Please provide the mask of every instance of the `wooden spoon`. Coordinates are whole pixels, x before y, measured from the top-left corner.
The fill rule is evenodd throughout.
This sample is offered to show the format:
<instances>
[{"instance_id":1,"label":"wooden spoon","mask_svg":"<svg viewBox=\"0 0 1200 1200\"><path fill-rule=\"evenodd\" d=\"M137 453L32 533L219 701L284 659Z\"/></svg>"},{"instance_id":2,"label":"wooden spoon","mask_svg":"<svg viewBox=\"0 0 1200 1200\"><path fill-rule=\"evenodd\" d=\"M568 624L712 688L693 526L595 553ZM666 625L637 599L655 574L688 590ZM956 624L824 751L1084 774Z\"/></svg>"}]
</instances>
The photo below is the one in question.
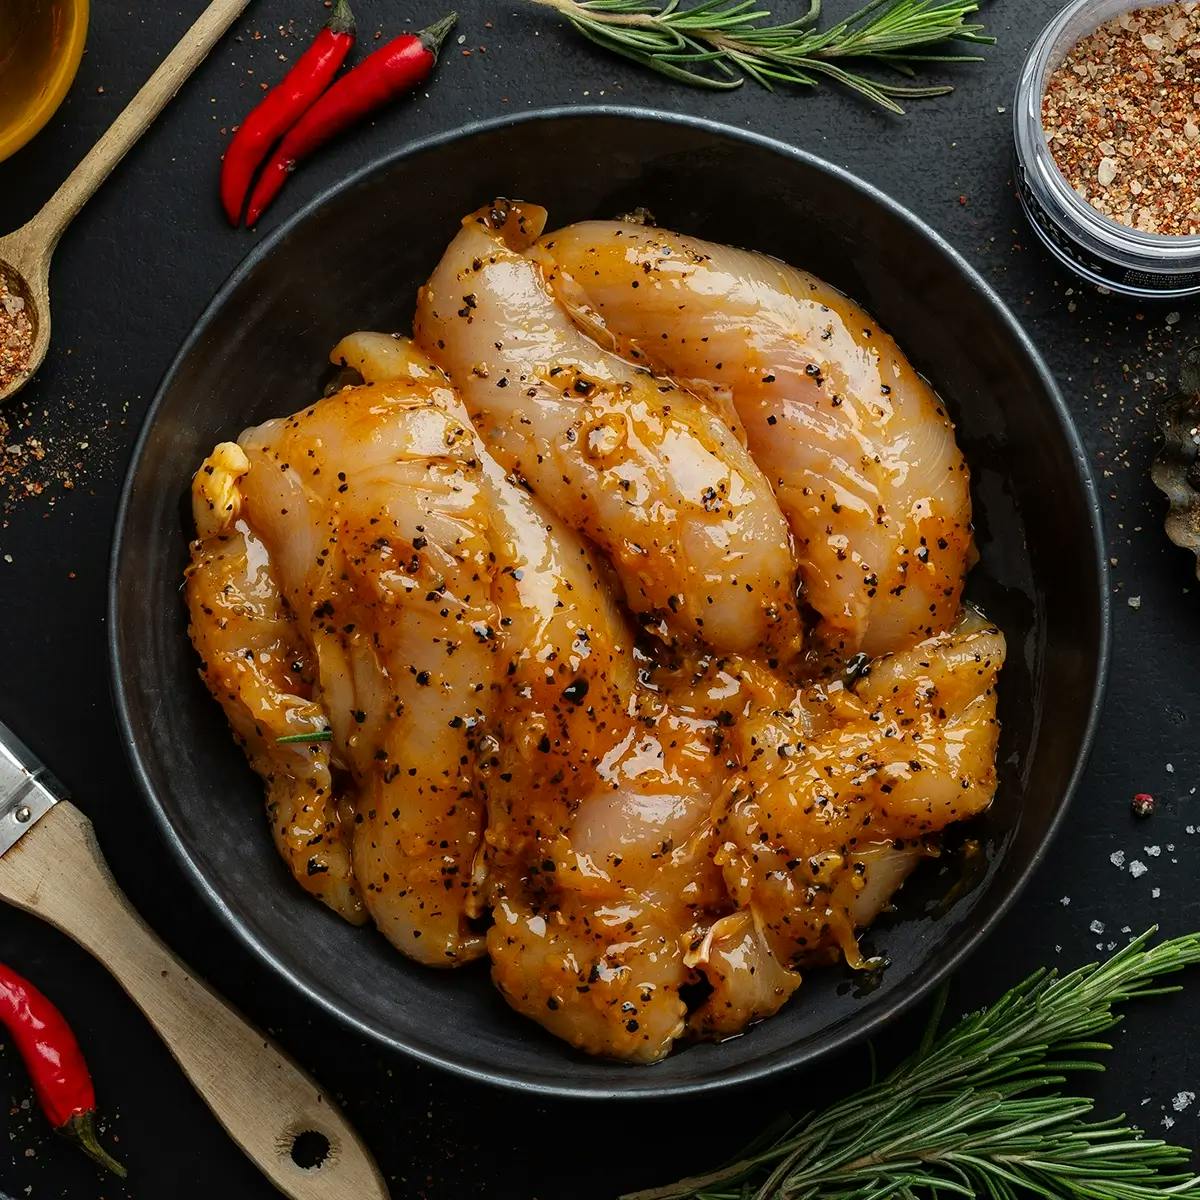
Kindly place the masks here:
<instances>
[{"instance_id":1,"label":"wooden spoon","mask_svg":"<svg viewBox=\"0 0 1200 1200\"><path fill-rule=\"evenodd\" d=\"M0 403L15 394L27 383L45 359L50 339L49 271L52 253L69 223L246 7L250 0L212 0L207 8L41 210L27 224L0 239L0 275L12 293L23 300L33 328L33 344L28 364L0 393Z\"/></svg>"}]
</instances>

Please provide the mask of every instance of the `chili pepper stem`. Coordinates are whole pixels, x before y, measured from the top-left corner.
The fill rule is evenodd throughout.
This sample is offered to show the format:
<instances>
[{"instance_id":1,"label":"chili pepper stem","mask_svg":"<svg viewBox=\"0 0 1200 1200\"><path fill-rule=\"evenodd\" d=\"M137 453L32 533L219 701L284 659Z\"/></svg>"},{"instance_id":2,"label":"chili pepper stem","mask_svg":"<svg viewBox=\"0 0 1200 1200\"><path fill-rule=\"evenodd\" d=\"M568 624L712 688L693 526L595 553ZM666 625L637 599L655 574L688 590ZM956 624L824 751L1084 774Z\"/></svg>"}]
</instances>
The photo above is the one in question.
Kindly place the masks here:
<instances>
[{"instance_id":1,"label":"chili pepper stem","mask_svg":"<svg viewBox=\"0 0 1200 1200\"><path fill-rule=\"evenodd\" d=\"M426 28L420 31L416 35L424 48L436 57L444 40L456 23L458 18L457 12L452 12L445 17Z\"/></svg>"},{"instance_id":2,"label":"chili pepper stem","mask_svg":"<svg viewBox=\"0 0 1200 1200\"><path fill-rule=\"evenodd\" d=\"M96 1162L122 1179L128 1175L126 1168L109 1154L100 1142L95 1126L93 1112L85 1111L74 1115L63 1125L58 1128L57 1132L74 1143Z\"/></svg>"},{"instance_id":3,"label":"chili pepper stem","mask_svg":"<svg viewBox=\"0 0 1200 1200\"><path fill-rule=\"evenodd\" d=\"M354 36L356 30L355 19L350 5L347 0L336 0L327 27L333 33Z\"/></svg>"}]
</instances>

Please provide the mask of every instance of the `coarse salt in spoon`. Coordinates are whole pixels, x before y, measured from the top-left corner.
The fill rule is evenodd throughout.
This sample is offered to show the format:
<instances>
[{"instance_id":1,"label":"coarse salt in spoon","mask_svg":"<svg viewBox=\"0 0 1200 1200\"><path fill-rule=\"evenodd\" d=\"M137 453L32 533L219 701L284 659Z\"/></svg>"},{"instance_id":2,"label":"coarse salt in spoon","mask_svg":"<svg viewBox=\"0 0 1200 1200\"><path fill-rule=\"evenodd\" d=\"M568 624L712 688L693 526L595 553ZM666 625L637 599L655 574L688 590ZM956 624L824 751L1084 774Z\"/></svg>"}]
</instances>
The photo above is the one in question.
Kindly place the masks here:
<instances>
[{"instance_id":1,"label":"coarse salt in spoon","mask_svg":"<svg viewBox=\"0 0 1200 1200\"><path fill-rule=\"evenodd\" d=\"M0 239L0 403L12 396L28 382L46 357L50 338L49 268L53 251L68 224L246 7L251 0L213 0L43 208L28 223Z\"/></svg>"}]
</instances>

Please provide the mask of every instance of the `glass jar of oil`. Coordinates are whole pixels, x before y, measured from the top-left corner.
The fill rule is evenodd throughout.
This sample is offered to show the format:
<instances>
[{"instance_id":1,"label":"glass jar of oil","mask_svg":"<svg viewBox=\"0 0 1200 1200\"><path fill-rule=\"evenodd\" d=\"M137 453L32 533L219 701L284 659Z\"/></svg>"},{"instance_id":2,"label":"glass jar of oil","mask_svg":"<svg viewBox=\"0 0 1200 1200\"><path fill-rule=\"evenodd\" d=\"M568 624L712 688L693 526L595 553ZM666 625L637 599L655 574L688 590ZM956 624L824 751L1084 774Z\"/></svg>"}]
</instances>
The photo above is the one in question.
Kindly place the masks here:
<instances>
[{"instance_id":1,"label":"glass jar of oil","mask_svg":"<svg viewBox=\"0 0 1200 1200\"><path fill-rule=\"evenodd\" d=\"M77 70L86 36L88 8L87 0L0 0L0 161L12 154L41 129L65 97Z\"/></svg>"}]
</instances>

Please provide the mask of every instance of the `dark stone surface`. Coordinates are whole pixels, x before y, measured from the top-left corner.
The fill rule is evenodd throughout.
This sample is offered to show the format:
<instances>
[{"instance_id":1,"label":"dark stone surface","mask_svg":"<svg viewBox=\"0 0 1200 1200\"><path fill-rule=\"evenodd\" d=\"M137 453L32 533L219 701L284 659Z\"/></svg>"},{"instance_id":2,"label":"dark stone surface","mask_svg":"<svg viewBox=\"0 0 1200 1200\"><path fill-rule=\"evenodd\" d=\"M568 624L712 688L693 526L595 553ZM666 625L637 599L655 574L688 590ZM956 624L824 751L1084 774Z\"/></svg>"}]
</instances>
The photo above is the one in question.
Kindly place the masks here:
<instances>
[{"instance_id":1,"label":"dark stone surface","mask_svg":"<svg viewBox=\"0 0 1200 1200\"><path fill-rule=\"evenodd\" d=\"M17 484L4 482L0 534L0 713L57 771L93 818L115 873L137 906L192 965L277 1037L340 1098L376 1153L397 1197L602 1198L713 1163L786 1105L800 1110L865 1077L861 1050L817 1072L723 1099L655 1106L536 1104L463 1084L386 1056L305 1007L245 957L184 885L129 784L108 701L104 636L105 562L118 485L143 410L176 348L208 298L257 237L227 230L219 217L214 181L227 130L324 18L315 1L260 0L218 49L66 234L55 262L54 350L40 377L6 413L9 443L39 437L48 455L28 476L52 479L41 495L14 500ZM262 225L265 231L319 190L392 145L482 116L550 104L603 100L692 112L777 135L848 167L908 204L980 268L1024 322L1058 376L1093 456L1105 502L1115 595L1115 655L1104 721L1072 818L1034 884L956 982L952 1006L977 1004L1043 963L1077 964L1153 921L1172 933L1200 927L1200 838L1185 831L1199 826L1200 618L1193 561L1161 535L1162 502L1147 480L1156 407L1196 329L1195 305L1128 303L1077 285L1034 244L1011 194L1010 92L1023 54L1051 7L1014 0L986 14L1001 43L984 64L956 70L954 96L913 105L907 118L890 118L830 89L817 94L696 93L599 54L524 0L495 8L471 1L430 93L396 107L304 167ZM0 1045L0 1189L20 1198L274 1196L208 1115L133 1007L98 965L50 929L6 909L0 917L0 957L34 978L66 1010L87 1050L131 1183L108 1182L47 1132L13 1050ZM10 230L37 210L199 10L97 1L84 68L65 106L43 134L0 168L0 229ZM1172 997L1133 1012L1104 1079L1093 1080L1104 1112L1129 1111L1153 1130L1195 1145L1197 1104L1176 1114L1170 1100L1200 1083L1200 1056L1188 997ZM359 0L364 39L400 28L401 13L378 0ZM1128 799L1144 789L1160 798L1155 816L1136 823ZM1139 879L1109 862L1116 849L1149 866ZM880 1047L889 1057L913 1032L909 1021ZM411 15L419 25L440 15L428 6ZM279 35L287 18L296 17L296 37ZM63 467L74 488L51 477Z\"/></svg>"}]
</instances>

